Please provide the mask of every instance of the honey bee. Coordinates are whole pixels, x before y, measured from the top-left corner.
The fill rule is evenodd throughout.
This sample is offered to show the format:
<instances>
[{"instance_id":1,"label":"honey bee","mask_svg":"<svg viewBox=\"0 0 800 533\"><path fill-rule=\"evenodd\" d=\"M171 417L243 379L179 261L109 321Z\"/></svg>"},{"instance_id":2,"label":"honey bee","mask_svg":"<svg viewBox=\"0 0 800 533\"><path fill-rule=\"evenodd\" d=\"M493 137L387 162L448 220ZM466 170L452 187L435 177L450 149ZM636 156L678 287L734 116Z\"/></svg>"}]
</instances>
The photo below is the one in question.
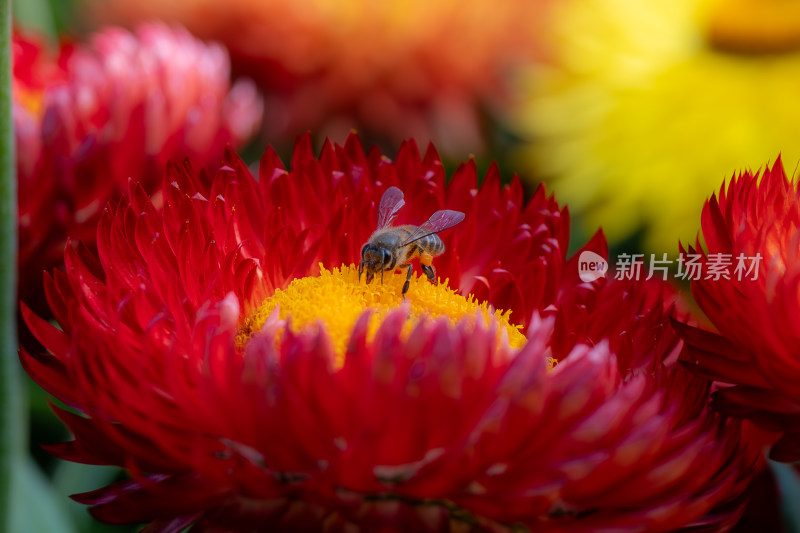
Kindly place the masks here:
<instances>
[{"instance_id":1,"label":"honey bee","mask_svg":"<svg viewBox=\"0 0 800 533\"><path fill-rule=\"evenodd\" d=\"M383 272L408 267L406 280L403 286L402 295L404 299L409 288L413 267L410 261L419 256L421 268L429 280L436 284L435 274L432 264L433 258L443 253L446 247L437 233L454 226L464 220L465 213L449 210L436 211L427 221L420 226L409 225L391 226L399 211L405 205L403 192L398 187L390 187L384 193L379 204L377 228L361 250L361 260L359 264L359 280L366 269L366 282L370 283L379 270L381 274L381 283L383 283Z\"/></svg>"}]
</instances>

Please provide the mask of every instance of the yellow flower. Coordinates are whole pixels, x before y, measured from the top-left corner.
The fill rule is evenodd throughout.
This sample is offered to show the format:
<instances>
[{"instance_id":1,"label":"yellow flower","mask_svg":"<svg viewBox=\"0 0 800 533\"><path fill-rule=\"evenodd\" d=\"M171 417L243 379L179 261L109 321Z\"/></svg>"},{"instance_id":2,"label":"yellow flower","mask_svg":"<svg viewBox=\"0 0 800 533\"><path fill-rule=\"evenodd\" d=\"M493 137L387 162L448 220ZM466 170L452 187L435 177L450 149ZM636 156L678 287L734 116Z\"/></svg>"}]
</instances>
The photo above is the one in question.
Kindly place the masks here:
<instances>
[{"instance_id":1,"label":"yellow flower","mask_svg":"<svg viewBox=\"0 0 800 533\"><path fill-rule=\"evenodd\" d=\"M620 240L643 228L646 247L659 251L673 251L679 238L691 242L696 237L700 210L705 200L733 168L758 167L781 151L788 162L799 157L797 127L800 110L795 104L800 86L800 21L797 8L791 2L740 0L721 2L709 0L570 0L558 5L548 37L554 45L552 61L529 70L520 82L525 96L522 109L513 116L514 125L530 142L519 154L521 164L535 175L553 182L556 193L592 228L601 223L612 242Z\"/></svg>"}]
</instances>

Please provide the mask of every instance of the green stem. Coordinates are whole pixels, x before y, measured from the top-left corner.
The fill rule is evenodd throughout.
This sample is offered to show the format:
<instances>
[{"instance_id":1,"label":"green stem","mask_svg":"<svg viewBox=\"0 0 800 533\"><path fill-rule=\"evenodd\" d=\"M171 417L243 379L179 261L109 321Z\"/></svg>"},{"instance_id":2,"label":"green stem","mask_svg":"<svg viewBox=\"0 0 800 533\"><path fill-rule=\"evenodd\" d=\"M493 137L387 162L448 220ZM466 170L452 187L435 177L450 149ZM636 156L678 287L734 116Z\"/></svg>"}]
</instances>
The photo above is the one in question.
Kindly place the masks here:
<instances>
[{"instance_id":1,"label":"green stem","mask_svg":"<svg viewBox=\"0 0 800 533\"><path fill-rule=\"evenodd\" d=\"M17 226L16 205L17 199L14 158L14 142L12 121L11 68L11 0L0 0L0 91L0 531L10 531L11 498L13 493L12 474L25 460L25 436L19 360L17 354L18 346L16 338L16 248Z\"/></svg>"}]
</instances>

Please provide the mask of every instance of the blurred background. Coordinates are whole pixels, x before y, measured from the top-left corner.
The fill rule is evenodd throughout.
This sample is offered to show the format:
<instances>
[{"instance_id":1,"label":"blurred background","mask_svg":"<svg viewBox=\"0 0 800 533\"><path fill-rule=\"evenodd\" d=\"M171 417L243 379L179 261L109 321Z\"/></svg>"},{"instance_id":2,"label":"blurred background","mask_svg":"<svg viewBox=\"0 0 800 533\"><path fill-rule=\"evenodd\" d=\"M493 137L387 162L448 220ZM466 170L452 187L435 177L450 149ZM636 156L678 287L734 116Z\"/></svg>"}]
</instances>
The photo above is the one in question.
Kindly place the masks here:
<instances>
[{"instance_id":1,"label":"blurred background","mask_svg":"<svg viewBox=\"0 0 800 533\"><path fill-rule=\"evenodd\" d=\"M738 170L762 168L780 157L792 175L800 156L800 2L785 0L536 0L457 1L289 0L27 0L15 2L15 123L21 179L20 191L62 188L52 203L31 200L31 220L65 209L82 221L67 231L91 245L93 212L121 190L129 175L153 184L168 158L189 153L212 160L228 142L253 166L269 143L288 165L295 138L309 130L318 149L326 138L339 143L354 129L366 144L392 156L405 138L416 139L422 150L431 141L450 169L473 157L482 172L495 160L506 180L518 173L530 191L542 182L573 215L573 250L602 226L610 241L612 261L617 252L677 255L679 242L693 244L697 240L702 203ZM69 438L51 411L45 394L28 382L31 452L41 473L29 477L34 490L55 492L55 509L37 512L35 501L22 504L40 524L30 531L120 532L137 530L94 523L83 505L69 502L66 495L94 489L121 475L116 470L56 461L39 446ZM781 500L800 501L792 469L767 472L753 492L759 494L738 529L745 531L800 531L796 505L780 505ZM41 270L58 268L61 255L40 250L63 250L64 235L22 228L19 247L45 262L21 263L21 300L42 313ZM141 120L136 138L150 162L142 168L114 170L111 161L124 152L139 157L125 134L109 141L116 127L128 131ZM131 103L111 118L80 112L101 97ZM56 185L43 185L37 166L42 159L70 174ZM156 69L142 68L154 77L124 76L149 48ZM40 139L67 138L55 156ZM93 193L81 197L81 177L92 173ZM208 129L200 141L186 133L194 123ZM36 350L36 342L20 327L23 344ZM142 83L136 96L129 92L132 83Z\"/></svg>"}]
</instances>

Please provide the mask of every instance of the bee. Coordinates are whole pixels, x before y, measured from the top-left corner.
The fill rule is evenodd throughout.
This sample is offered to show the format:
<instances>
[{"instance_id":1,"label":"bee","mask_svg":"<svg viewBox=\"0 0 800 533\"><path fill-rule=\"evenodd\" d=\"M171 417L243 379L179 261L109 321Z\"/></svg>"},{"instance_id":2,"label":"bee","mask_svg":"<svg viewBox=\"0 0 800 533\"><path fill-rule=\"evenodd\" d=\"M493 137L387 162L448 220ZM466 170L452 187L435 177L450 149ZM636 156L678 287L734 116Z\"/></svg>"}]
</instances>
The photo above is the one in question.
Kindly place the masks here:
<instances>
[{"instance_id":1,"label":"bee","mask_svg":"<svg viewBox=\"0 0 800 533\"><path fill-rule=\"evenodd\" d=\"M384 193L379 204L377 228L361 250L361 260L359 264L359 282L363 273L366 269L366 282L370 283L379 270L381 274L381 283L383 283L383 272L407 267L407 277L402 290L403 299L409 288L413 267L410 261L419 256L421 268L429 280L436 284L435 274L432 264L433 258L443 253L446 247L437 233L454 226L464 220L465 213L449 210L436 211L427 221L420 226L409 225L391 226L399 211L405 205L403 192L398 187L390 187Z\"/></svg>"}]
</instances>

